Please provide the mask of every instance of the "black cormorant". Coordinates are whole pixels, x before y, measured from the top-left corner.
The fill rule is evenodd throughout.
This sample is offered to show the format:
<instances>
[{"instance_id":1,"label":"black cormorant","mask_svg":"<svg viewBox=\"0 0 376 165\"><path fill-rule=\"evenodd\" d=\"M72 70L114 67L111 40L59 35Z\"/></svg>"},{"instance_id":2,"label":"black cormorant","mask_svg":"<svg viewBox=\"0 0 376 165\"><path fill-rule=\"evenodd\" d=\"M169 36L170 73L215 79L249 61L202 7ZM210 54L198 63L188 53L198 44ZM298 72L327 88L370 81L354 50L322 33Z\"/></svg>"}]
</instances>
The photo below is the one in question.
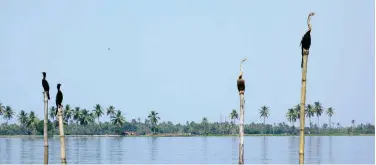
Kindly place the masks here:
<instances>
[{"instance_id":1,"label":"black cormorant","mask_svg":"<svg viewBox=\"0 0 376 165\"><path fill-rule=\"evenodd\" d=\"M63 95L60 89L61 84L57 84L57 87L58 91L56 97L56 108L57 106L56 110L56 114L58 113L58 109L62 107L63 107L62 104L63 99Z\"/></svg>"},{"instance_id":2,"label":"black cormorant","mask_svg":"<svg viewBox=\"0 0 376 165\"><path fill-rule=\"evenodd\" d=\"M44 92L48 93L47 94L48 100L50 100L50 96L49 92L50 88L47 80L46 79L46 72L42 72L43 76L42 83L43 89L44 87Z\"/></svg>"}]
</instances>

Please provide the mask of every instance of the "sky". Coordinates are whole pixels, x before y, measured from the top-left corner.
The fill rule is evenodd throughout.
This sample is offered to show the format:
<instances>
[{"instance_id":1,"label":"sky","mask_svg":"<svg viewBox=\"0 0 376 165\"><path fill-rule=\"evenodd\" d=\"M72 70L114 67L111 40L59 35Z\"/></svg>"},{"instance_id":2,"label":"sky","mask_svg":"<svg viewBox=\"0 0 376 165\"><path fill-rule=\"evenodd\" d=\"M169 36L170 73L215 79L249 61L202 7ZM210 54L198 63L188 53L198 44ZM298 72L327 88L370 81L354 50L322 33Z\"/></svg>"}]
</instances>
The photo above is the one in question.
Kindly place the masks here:
<instances>
[{"instance_id":1,"label":"sky","mask_svg":"<svg viewBox=\"0 0 376 165\"><path fill-rule=\"evenodd\" d=\"M245 57L249 58L244 64L244 78L246 82L245 103L245 123L262 122L259 113L260 106L267 105L270 109L270 115L265 123L287 122L285 115L288 109L300 103L301 83L301 54L300 41L307 29L307 15L313 11L317 14L312 18L312 42L308 62L306 103L321 102L324 108L333 107L335 111L332 121L347 126L353 119L357 123L375 122L375 78L374 1L370 0L297 1L245 0L231 1L227 0L145 1L116 0L110 1L83 0L51 1L2 0L0 4L0 101L5 105L10 105L17 113L21 110L36 112L38 117L43 118L43 89L41 84L42 72L47 72L47 79L50 85L51 99L48 106L55 105L56 87L57 83L61 83L64 96L63 105L68 104L92 110L95 104L99 104L106 108L111 105L122 111L128 121L139 116L143 122L152 109L157 111L162 121L180 122L193 121L199 122L206 116L210 122L228 119L232 109L239 110L239 97L236 85L240 61ZM328 117L324 115L319 118L321 123L328 122ZM107 116L100 120L110 120ZM317 122L316 116L312 121Z\"/></svg>"}]
</instances>

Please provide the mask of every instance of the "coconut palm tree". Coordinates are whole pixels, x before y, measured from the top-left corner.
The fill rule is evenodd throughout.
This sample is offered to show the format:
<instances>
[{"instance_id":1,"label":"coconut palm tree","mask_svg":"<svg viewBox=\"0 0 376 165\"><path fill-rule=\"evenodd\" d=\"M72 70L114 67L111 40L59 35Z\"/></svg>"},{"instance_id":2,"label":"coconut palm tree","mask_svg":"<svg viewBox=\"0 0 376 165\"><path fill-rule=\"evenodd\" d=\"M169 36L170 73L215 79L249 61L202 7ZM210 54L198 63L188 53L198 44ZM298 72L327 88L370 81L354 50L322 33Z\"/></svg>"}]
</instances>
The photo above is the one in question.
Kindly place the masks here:
<instances>
[{"instance_id":1,"label":"coconut palm tree","mask_svg":"<svg viewBox=\"0 0 376 165\"><path fill-rule=\"evenodd\" d=\"M331 107L329 107L326 112L326 113L329 117L330 128L332 128L331 117L332 119L332 117L335 113L334 114L334 109Z\"/></svg>"},{"instance_id":2,"label":"coconut palm tree","mask_svg":"<svg viewBox=\"0 0 376 165\"><path fill-rule=\"evenodd\" d=\"M120 110L117 110L115 115L111 116L111 120L112 124L113 124L117 126L121 126L125 123L125 119Z\"/></svg>"},{"instance_id":3,"label":"coconut palm tree","mask_svg":"<svg viewBox=\"0 0 376 165\"><path fill-rule=\"evenodd\" d=\"M103 109L100 104L96 104L94 107L94 108L93 112L95 116L98 120L98 124L99 123L99 119L104 113L103 114Z\"/></svg>"},{"instance_id":4,"label":"coconut palm tree","mask_svg":"<svg viewBox=\"0 0 376 165\"><path fill-rule=\"evenodd\" d=\"M237 112L234 108L230 114L230 118L232 119L232 123L233 129L232 129L233 131L235 127L235 123L236 119L240 118L239 117Z\"/></svg>"},{"instance_id":5,"label":"coconut palm tree","mask_svg":"<svg viewBox=\"0 0 376 165\"><path fill-rule=\"evenodd\" d=\"M111 105L107 108L107 116L111 116L110 117L115 115L116 114L115 107Z\"/></svg>"},{"instance_id":6,"label":"coconut palm tree","mask_svg":"<svg viewBox=\"0 0 376 165\"><path fill-rule=\"evenodd\" d=\"M22 110L19 112L18 119L19 122L22 127L26 125L28 120L28 115L27 117L28 114L23 110Z\"/></svg>"},{"instance_id":7,"label":"coconut palm tree","mask_svg":"<svg viewBox=\"0 0 376 165\"><path fill-rule=\"evenodd\" d=\"M235 124L235 120L239 118L239 117L237 112L234 108L230 114L230 117L233 121L232 120L233 124Z\"/></svg>"},{"instance_id":8,"label":"coconut palm tree","mask_svg":"<svg viewBox=\"0 0 376 165\"><path fill-rule=\"evenodd\" d=\"M88 125L88 124L93 122L93 118L94 119L92 114L87 110L86 109L82 109L80 114L79 121L80 119L80 124L83 125Z\"/></svg>"},{"instance_id":9,"label":"coconut palm tree","mask_svg":"<svg viewBox=\"0 0 376 165\"><path fill-rule=\"evenodd\" d=\"M298 114L296 110L294 108L290 108L286 114L287 120L292 123L293 128L295 128L294 123L296 122L297 118L297 114Z\"/></svg>"},{"instance_id":10,"label":"coconut palm tree","mask_svg":"<svg viewBox=\"0 0 376 165\"><path fill-rule=\"evenodd\" d=\"M9 120L12 119L15 113L11 107L10 106L6 106L3 112L3 117L6 121L6 125L7 125Z\"/></svg>"},{"instance_id":11,"label":"coconut palm tree","mask_svg":"<svg viewBox=\"0 0 376 165\"><path fill-rule=\"evenodd\" d=\"M306 115L309 119L310 127L310 131L311 129L312 124L311 121L311 117L314 117L315 111L314 107L310 104L308 104L305 109L305 113Z\"/></svg>"},{"instance_id":12,"label":"coconut palm tree","mask_svg":"<svg viewBox=\"0 0 376 165\"><path fill-rule=\"evenodd\" d=\"M264 120L264 124L263 122L264 128L264 132L265 130L265 119L270 115L269 108L270 107L264 106L263 105L259 111L260 115L260 119L262 117Z\"/></svg>"},{"instance_id":13,"label":"coconut palm tree","mask_svg":"<svg viewBox=\"0 0 376 165\"><path fill-rule=\"evenodd\" d=\"M201 123L202 127L203 125L204 134L207 135L208 133L208 124L209 126L208 119L205 117L204 117Z\"/></svg>"},{"instance_id":14,"label":"coconut palm tree","mask_svg":"<svg viewBox=\"0 0 376 165\"><path fill-rule=\"evenodd\" d=\"M5 108L2 103L1 101L0 103L0 115L2 115Z\"/></svg>"},{"instance_id":15,"label":"coconut palm tree","mask_svg":"<svg viewBox=\"0 0 376 165\"><path fill-rule=\"evenodd\" d=\"M157 112L153 110L154 111L151 111L148 117L151 122L153 131L153 133L155 133L155 129L159 119L161 118L159 117Z\"/></svg>"},{"instance_id":16,"label":"coconut palm tree","mask_svg":"<svg viewBox=\"0 0 376 165\"><path fill-rule=\"evenodd\" d=\"M69 119L73 118L72 117L72 113L73 114L72 110L69 104L68 103L65 107L65 109L63 113L63 120L69 124Z\"/></svg>"},{"instance_id":17,"label":"coconut palm tree","mask_svg":"<svg viewBox=\"0 0 376 165\"><path fill-rule=\"evenodd\" d=\"M296 117L296 119L300 119L300 104L296 104L298 105L295 105L293 109L294 109Z\"/></svg>"},{"instance_id":18,"label":"coconut palm tree","mask_svg":"<svg viewBox=\"0 0 376 165\"><path fill-rule=\"evenodd\" d=\"M318 120L318 131L320 134L320 127L319 118L322 114L324 110L323 106L322 105L319 101L315 102L314 103L314 109L316 110L314 110Z\"/></svg>"},{"instance_id":19,"label":"coconut palm tree","mask_svg":"<svg viewBox=\"0 0 376 165\"><path fill-rule=\"evenodd\" d=\"M50 109L49 114L53 121L54 121L57 114L56 113L56 109L53 105Z\"/></svg>"},{"instance_id":20,"label":"coconut palm tree","mask_svg":"<svg viewBox=\"0 0 376 165\"><path fill-rule=\"evenodd\" d=\"M72 114L73 114L72 110L69 104L65 105L65 110L63 112L63 120L67 123L70 121L68 120L72 118Z\"/></svg>"},{"instance_id":21,"label":"coconut palm tree","mask_svg":"<svg viewBox=\"0 0 376 165\"><path fill-rule=\"evenodd\" d=\"M33 129L33 135L35 135L37 126L39 122L39 119L38 119L33 111L31 111L28 118L27 125L29 127L32 129Z\"/></svg>"},{"instance_id":22,"label":"coconut palm tree","mask_svg":"<svg viewBox=\"0 0 376 165\"><path fill-rule=\"evenodd\" d=\"M73 120L75 120L77 125L79 124L81 113L80 107L75 107L74 111L73 112Z\"/></svg>"}]
</instances>

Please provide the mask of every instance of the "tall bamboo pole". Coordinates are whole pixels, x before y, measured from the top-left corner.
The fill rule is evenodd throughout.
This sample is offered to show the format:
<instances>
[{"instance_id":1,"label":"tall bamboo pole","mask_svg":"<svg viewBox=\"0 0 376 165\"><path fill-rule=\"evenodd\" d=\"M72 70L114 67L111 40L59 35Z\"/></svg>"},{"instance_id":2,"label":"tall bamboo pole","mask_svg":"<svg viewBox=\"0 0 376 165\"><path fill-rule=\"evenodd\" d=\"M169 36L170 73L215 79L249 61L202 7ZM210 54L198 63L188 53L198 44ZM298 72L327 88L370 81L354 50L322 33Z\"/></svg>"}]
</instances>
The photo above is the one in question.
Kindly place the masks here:
<instances>
[{"instance_id":1,"label":"tall bamboo pole","mask_svg":"<svg viewBox=\"0 0 376 165\"><path fill-rule=\"evenodd\" d=\"M305 110L306 92L306 83L307 65L308 55L308 51L304 50L303 53L303 61L302 78L301 95L300 114L300 139L299 158L299 164L304 164L304 144L305 136L304 132L305 128Z\"/></svg>"},{"instance_id":2,"label":"tall bamboo pole","mask_svg":"<svg viewBox=\"0 0 376 165\"><path fill-rule=\"evenodd\" d=\"M304 149L305 131L304 133L305 127L305 112L306 92L306 83L307 67L309 51L303 48L303 59L302 78L301 94L300 113L300 137L299 156L299 164L304 164ZM310 31L311 29L310 18L316 13L312 12L311 12L308 17L307 23L309 28Z\"/></svg>"},{"instance_id":3,"label":"tall bamboo pole","mask_svg":"<svg viewBox=\"0 0 376 165\"><path fill-rule=\"evenodd\" d=\"M48 164L48 99L47 94L48 93L44 92L44 164Z\"/></svg>"},{"instance_id":4,"label":"tall bamboo pole","mask_svg":"<svg viewBox=\"0 0 376 165\"><path fill-rule=\"evenodd\" d=\"M66 164L66 158L65 147L64 130L63 120L62 113L62 109L59 105L58 109L58 113L59 127L60 136L61 156L61 164Z\"/></svg>"},{"instance_id":5,"label":"tall bamboo pole","mask_svg":"<svg viewBox=\"0 0 376 165\"><path fill-rule=\"evenodd\" d=\"M240 95L240 116L239 133L240 138L239 145L239 164L244 164L244 95L242 92Z\"/></svg>"},{"instance_id":6,"label":"tall bamboo pole","mask_svg":"<svg viewBox=\"0 0 376 165\"><path fill-rule=\"evenodd\" d=\"M245 104L244 97L244 91L240 91L239 93L240 97L240 115L239 130L239 134L240 138L239 143L239 164L244 164L244 102ZM246 58L242 60L240 66L241 74L243 74L243 70L242 65L247 59Z\"/></svg>"}]
</instances>

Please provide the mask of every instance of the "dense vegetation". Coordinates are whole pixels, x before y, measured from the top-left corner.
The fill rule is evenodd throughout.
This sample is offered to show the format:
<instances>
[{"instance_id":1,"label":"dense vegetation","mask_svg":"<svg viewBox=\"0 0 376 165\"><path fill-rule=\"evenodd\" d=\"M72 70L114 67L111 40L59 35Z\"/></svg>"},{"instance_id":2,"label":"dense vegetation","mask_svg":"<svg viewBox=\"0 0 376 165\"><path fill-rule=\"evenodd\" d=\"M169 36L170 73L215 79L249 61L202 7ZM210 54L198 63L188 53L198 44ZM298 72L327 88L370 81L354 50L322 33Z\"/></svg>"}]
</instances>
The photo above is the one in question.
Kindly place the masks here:
<instances>
[{"instance_id":1,"label":"dense vegetation","mask_svg":"<svg viewBox=\"0 0 376 165\"><path fill-rule=\"evenodd\" d=\"M73 108L69 105L64 105L63 118L65 125L65 135L106 135L120 134L126 131L136 133L142 135L153 133L160 134L181 134L204 135L213 135L238 134L238 126L236 125L238 117L238 112L234 109L229 114L231 121L219 122L210 123L205 116L200 123L193 122L193 121L182 124L174 124L171 122L160 122L161 118L156 111L152 111L143 122L140 118L131 120L130 122L126 121L121 111L112 106L105 109L97 103L92 110L82 109L78 107ZM308 104L306 108L306 115L308 118L309 127L306 128L306 134L374 134L375 127L369 123L355 125L355 120L351 121L352 125L349 127L344 127L339 123L331 122L331 118L334 114L334 109L330 107L325 112L320 102L316 102L312 105ZM18 114L9 106L3 106L0 102L0 115L5 121L0 126L0 135L43 135L43 120L37 118L34 112L26 112L22 109ZM286 118L290 125L284 123L264 124L270 114L270 109L266 106L262 106L259 111L260 117L264 119L264 123L252 123L244 125L245 134L297 134L299 130L295 128L295 124L299 119L299 112L300 106L299 104L294 107L287 110ZM58 135L58 123L56 119L56 110L54 106L49 109L49 134ZM325 113L329 118L329 124L325 123L320 125L319 117ZM101 122L100 118L104 115L110 116L110 121ZM18 124L8 124L8 120L15 118L18 120ZM310 119L317 116L317 123L313 124Z\"/></svg>"}]
</instances>

